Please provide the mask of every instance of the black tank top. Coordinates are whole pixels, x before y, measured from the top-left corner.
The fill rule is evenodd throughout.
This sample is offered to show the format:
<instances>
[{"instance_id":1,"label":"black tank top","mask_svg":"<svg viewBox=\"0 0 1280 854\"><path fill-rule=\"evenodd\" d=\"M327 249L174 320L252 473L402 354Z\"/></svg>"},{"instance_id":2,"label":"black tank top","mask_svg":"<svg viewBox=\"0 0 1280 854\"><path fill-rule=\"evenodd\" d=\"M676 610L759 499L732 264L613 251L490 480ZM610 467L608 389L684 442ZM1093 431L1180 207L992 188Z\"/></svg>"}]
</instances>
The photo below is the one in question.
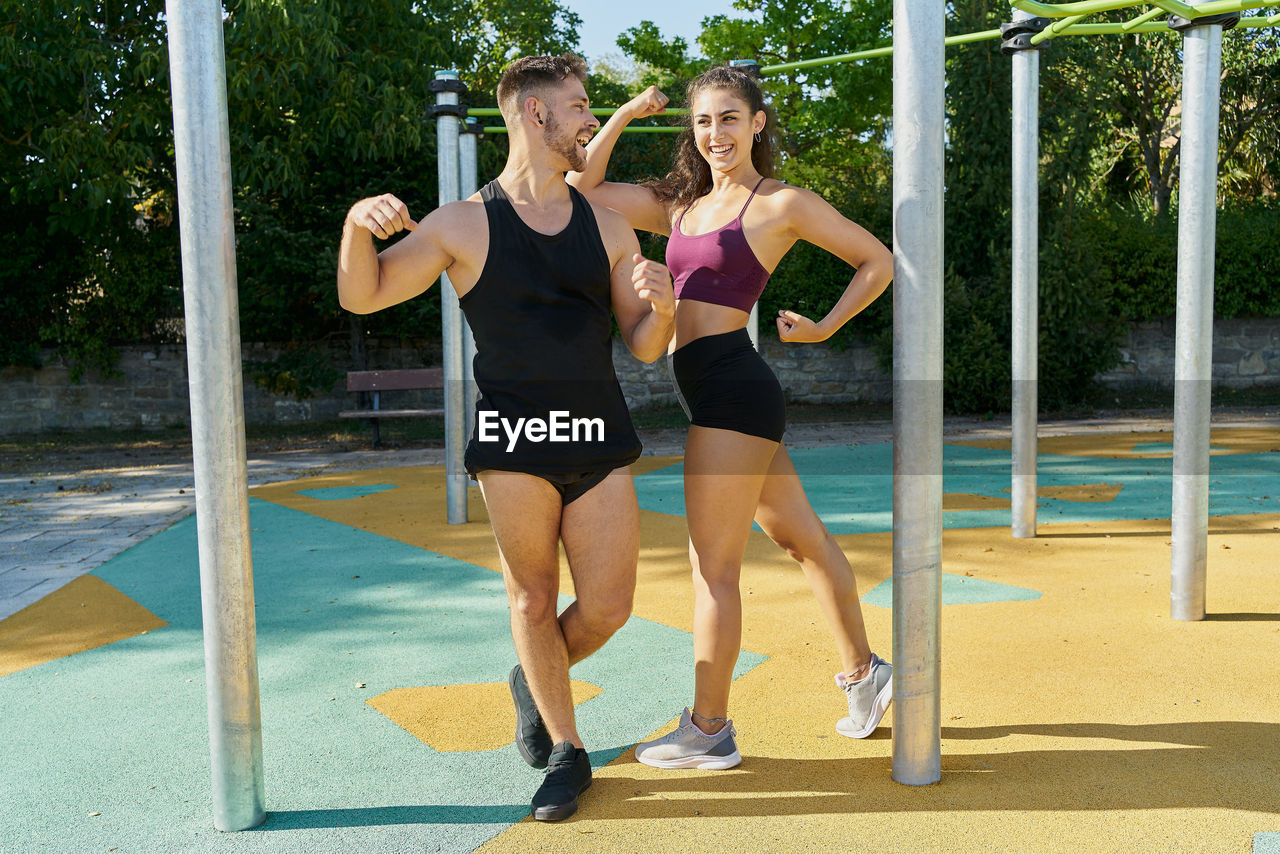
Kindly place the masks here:
<instances>
[{"instance_id":1,"label":"black tank top","mask_svg":"<svg viewBox=\"0 0 1280 854\"><path fill-rule=\"evenodd\" d=\"M572 214L569 224L556 235L539 234L521 220L496 179L480 190L488 221L489 247L485 265L474 287L459 300L477 342L473 373L480 392L474 430L466 450L465 467L471 473L492 469L559 475L580 474L629 465L642 451L612 364L610 263L590 204L571 186Z\"/></svg>"}]
</instances>

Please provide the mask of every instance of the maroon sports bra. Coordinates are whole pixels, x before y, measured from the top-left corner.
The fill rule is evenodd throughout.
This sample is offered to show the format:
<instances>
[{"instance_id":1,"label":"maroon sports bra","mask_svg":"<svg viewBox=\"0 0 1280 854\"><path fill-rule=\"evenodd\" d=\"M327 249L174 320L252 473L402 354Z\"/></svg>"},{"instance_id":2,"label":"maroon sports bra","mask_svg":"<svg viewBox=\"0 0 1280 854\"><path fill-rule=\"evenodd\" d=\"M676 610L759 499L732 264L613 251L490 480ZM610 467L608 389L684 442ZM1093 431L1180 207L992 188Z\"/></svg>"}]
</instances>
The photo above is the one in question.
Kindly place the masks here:
<instances>
[{"instance_id":1,"label":"maroon sports bra","mask_svg":"<svg viewBox=\"0 0 1280 854\"><path fill-rule=\"evenodd\" d=\"M687 299L732 307L749 312L762 293L770 275L759 262L743 234L742 217L764 179L760 179L736 218L720 228L705 234L690 236L682 233L681 226L686 209L682 211L670 236L666 251L666 263L673 277L675 299Z\"/></svg>"}]
</instances>

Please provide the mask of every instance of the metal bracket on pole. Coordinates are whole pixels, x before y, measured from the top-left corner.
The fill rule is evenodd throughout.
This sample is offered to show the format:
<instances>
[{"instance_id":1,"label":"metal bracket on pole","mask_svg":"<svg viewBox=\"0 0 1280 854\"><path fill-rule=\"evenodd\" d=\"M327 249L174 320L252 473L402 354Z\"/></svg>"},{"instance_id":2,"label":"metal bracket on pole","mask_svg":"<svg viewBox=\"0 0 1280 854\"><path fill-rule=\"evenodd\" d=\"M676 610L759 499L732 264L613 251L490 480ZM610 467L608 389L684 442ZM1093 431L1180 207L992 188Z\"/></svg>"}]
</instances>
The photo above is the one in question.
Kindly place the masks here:
<instances>
[{"instance_id":1,"label":"metal bracket on pole","mask_svg":"<svg viewBox=\"0 0 1280 854\"><path fill-rule=\"evenodd\" d=\"M729 67L742 69L756 79L760 78L760 65L757 60L749 59L735 59L728 62Z\"/></svg>"},{"instance_id":2,"label":"metal bracket on pole","mask_svg":"<svg viewBox=\"0 0 1280 854\"><path fill-rule=\"evenodd\" d=\"M457 93L461 96L467 94L468 88L465 83L456 77L438 77L428 83L428 91L433 93L452 92ZM441 71L436 74L456 74L456 72L448 71Z\"/></svg>"},{"instance_id":3,"label":"metal bracket on pole","mask_svg":"<svg viewBox=\"0 0 1280 854\"><path fill-rule=\"evenodd\" d=\"M1002 53L1007 56L1023 51L1032 50L1042 50L1047 46L1048 42L1033 44L1031 40L1032 36L1042 31L1051 24L1050 19L1041 17L1034 17L1001 24L1000 28L1002 41L1001 46Z\"/></svg>"},{"instance_id":4,"label":"metal bracket on pole","mask_svg":"<svg viewBox=\"0 0 1280 854\"><path fill-rule=\"evenodd\" d=\"M485 128L478 119L465 117L464 125L459 132L463 134L472 134L479 137L484 135ZM464 187L464 197L471 194L465 192Z\"/></svg>"},{"instance_id":5,"label":"metal bracket on pole","mask_svg":"<svg viewBox=\"0 0 1280 854\"><path fill-rule=\"evenodd\" d=\"M1240 21L1241 16L1239 12L1229 12L1220 14L1205 16L1193 19L1189 19L1176 15L1170 15L1167 22L1168 27L1178 32L1183 32L1201 26L1220 25L1224 31L1234 28Z\"/></svg>"},{"instance_id":6,"label":"metal bracket on pole","mask_svg":"<svg viewBox=\"0 0 1280 854\"><path fill-rule=\"evenodd\" d=\"M435 119L441 116L450 116L462 119L466 119L469 107L465 104L437 104L427 107L426 114L429 119Z\"/></svg>"}]
</instances>

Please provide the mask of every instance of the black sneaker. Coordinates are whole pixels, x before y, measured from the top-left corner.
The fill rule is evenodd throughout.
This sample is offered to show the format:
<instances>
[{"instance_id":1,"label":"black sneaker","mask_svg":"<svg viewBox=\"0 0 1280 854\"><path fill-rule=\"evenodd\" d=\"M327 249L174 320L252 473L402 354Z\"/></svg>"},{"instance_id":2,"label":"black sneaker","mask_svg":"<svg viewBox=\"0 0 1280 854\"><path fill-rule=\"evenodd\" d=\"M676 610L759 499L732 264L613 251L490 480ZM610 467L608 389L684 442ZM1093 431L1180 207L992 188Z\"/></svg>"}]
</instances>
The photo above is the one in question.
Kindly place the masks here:
<instances>
[{"instance_id":1,"label":"black sneaker","mask_svg":"<svg viewBox=\"0 0 1280 854\"><path fill-rule=\"evenodd\" d=\"M552 751L551 738L542 720L523 673L521 666L517 664L510 673L508 682L516 711L516 734L515 743L522 758L533 768L546 768Z\"/></svg>"},{"instance_id":2,"label":"black sneaker","mask_svg":"<svg viewBox=\"0 0 1280 854\"><path fill-rule=\"evenodd\" d=\"M547 771L543 782L533 797L531 815L538 821L554 821L568 818L576 812L580 794L591 786L592 778L591 766L587 752L568 741L555 746L551 752Z\"/></svg>"}]
</instances>

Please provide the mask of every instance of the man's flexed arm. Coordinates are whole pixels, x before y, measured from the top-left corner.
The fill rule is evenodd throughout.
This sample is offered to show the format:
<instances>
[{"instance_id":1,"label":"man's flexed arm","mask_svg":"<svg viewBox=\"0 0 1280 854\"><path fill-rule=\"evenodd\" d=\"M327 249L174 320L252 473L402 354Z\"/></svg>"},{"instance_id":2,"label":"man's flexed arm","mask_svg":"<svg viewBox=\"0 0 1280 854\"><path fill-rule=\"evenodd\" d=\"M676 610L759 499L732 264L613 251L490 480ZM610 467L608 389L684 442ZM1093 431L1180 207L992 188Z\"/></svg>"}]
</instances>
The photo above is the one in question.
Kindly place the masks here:
<instances>
[{"instance_id":1,"label":"man's flexed arm","mask_svg":"<svg viewBox=\"0 0 1280 854\"><path fill-rule=\"evenodd\" d=\"M344 223L337 277L339 301L344 308L357 314L367 314L407 300L425 291L454 260L442 245L439 210L419 224L412 219L406 205L393 195L385 194L359 201L351 208ZM373 237L386 239L403 230L414 232L379 254L374 246Z\"/></svg>"},{"instance_id":2,"label":"man's flexed arm","mask_svg":"<svg viewBox=\"0 0 1280 854\"><path fill-rule=\"evenodd\" d=\"M624 342L632 354L645 363L653 362L664 353L674 331L675 301L670 273L663 264L643 258L635 233L624 218L616 212L601 206L593 205L611 263L611 304Z\"/></svg>"}]
</instances>

